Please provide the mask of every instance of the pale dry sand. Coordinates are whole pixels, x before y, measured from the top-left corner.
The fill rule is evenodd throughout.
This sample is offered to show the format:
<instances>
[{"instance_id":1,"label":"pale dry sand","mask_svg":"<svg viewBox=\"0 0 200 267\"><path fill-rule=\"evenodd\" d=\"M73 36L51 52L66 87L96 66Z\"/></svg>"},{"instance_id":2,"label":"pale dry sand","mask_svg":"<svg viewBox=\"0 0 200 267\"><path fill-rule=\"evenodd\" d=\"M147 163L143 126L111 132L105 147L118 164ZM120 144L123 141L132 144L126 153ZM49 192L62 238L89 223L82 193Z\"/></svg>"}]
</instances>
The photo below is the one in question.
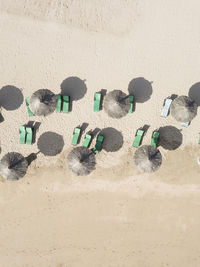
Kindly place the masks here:
<instances>
[{"instance_id":1,"label":"pale dry sand","mask_svg":"<svg viewBox=\"0 0 200 267\"><path fill-rule=\"evenodd\" d=\"M19 181L13 183L1 180L0 187L0 212L1 216L0 233L0 266L46 266L89 267L93 266L114 267L159 267L163 266L178 267L199 267L200 263L199 238L200 234L199 227L200 220L199 207L200 200L199 169L196 159L200 152L197 146L199 129L199 113L188 128L183 128L170 116L165 119L160 117L163 100L172 94L187 95L191 87L198 89L200 62L199 45L200 41L199 30L200 21L199 12L199 1L160 0L148 1L103 0L27 1L0 0L0 60L0 88L7 86L15 86L21 90L24 99L38 89L47 88L59 94L62 83L75 87L81 91L87 88L86 94L79 100L73 102L73 111L68 114L53 114L47 118L28 117L25 102L21 102L18 109L10 111L3 108L2 114L5 120L1 123L1 156L10 151L17 151L26 156L38 151L37 142L39 136L47 131L55 132L63 136L64 142L62 153L54 157L46 157L40 153L37 158L31 165L26 176ZM71 149L70 145L73 128L83 123L88 123L87 131L91 129L113 127L118 131L118 140L121 144L118 151L112 152L103 151L96 157L97 163L96 169L89 177L77 177L67 170L65 164L66 155ZM183 137L177 150L170 151L160 148L163 158L163 164L156 173L149 175L140 174L132 162L132 158L134 150L131 146L136 130L145 124L150 125L142 144L150 144L152 130L169 125L180 129ZM136 112L118 120L110 119L104 111L93 113L93 100L94 92L104 89L108 90L119 89L128 94L129 83L140 77L145 78L135 80L152 87L153 92L149 100L143 103L136 103ZM36 138L36 143L31 146L20 145L18 127L30 121L41 122ZM116 150L117 143L111 138L111 149Z\"/></svg>"}]
</instances>

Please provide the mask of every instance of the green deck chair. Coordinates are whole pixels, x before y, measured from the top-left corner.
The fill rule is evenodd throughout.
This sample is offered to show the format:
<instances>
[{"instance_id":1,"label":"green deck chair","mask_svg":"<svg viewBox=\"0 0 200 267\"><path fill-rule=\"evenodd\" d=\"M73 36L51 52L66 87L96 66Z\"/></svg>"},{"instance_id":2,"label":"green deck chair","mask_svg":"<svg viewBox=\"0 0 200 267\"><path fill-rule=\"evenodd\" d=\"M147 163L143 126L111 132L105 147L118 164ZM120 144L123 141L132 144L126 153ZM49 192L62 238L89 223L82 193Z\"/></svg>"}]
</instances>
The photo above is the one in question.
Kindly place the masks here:
<instances>
[{"instance_id":1,"label":"green deck chair","mask_svg":"<svg viewBox=\"0 0 200 267\"><path fill-rule=\"evenodd\" d=\"M129 95L129 99L130 103L131 107L130 105L129 113L133 113L134 103L134 95Z\"/></svg>"},{"instance_id":2,"label":"green deck chair","mask_svg":"<svg viewBox=\"0 0 200 267\"><path fill-rule=\"evenodd\" d=\"M20 126L19 128L20 134L20 144L25 144L26 136L26 130L24 126Z\"/></svg>"},{"instance_id":3,"label":"green deck chair","mask_svg":"<svg viewBox=\"0 0 200 267\"><path fill-rule=\"evenodd\" d=\"M139 147L141 143L141 142L144 132L145 131L140 129L138 130L133 143L133 147Z\"/></svg>"},{"instance_id":4,"label":"green deck chair","mask_svg":"<svg viewBox=\"0 0 200 267\"><path fill-rule=\"evenodd\" d=\"M70 97L68 96L63 96L63 111L64 113L68 113L69 111Z\"/></svg>"},{"instance_id":5,"label":"green deck chair","mask_svg":"<svg viewBox=\"0 0 200 267\"><path fill-rule=\"evenodd\" d=\"M94 151L95 154L99 153L101 151L104 138L104 136L100 135L98 135L95 146L93 151Z\"/></svg>"},{"instance_id":6,"label":"green deck chair","mask_svg":"<svg viewBox=\"0 0 200 267\"><path fill-rule=\"evenodd\" d=\"M200 136L199 134L199 139L198 144L200 144Z\"/></svg>"},{"instance_id":7,"label":"green deck chair","mask_svg":"<svg viewBox=\"0 0 200 267\"><path fill-rule=\"evenodd\" d=\"M94 98L94 112L99 112L100 110L101 97L101 93L95 93Z\"/></svg>"},{"instance_id":8,"label":"green deck chair","mask_svg":"<svg viewBox=\"0 0 200 267\"><path fill-rule=\"evenodd\" d=\"M71 144L75 146L77 145L80 135L81 129L79 128L75 128L73 134L72 143Z\"/></svg>"},{"instance_id":9,"label":"green deck chair","mask_svg":"<svg viewBox=\"0 0 200 267\"><path fill-rule=\"evenodd\" d=\"M27 136L26 137L26 144L31 145L32 145L33 133L32 128L28 127L26 127Z\"/></svg>"},{"instance_id":10,"label":"green deck chair","mask_svg":"<svg viewBox=\"0 0 200 267\"><path fill-rule=\"evenodd\" d=\"M151 145L155 147L157 147L158 140L160 133L158 131L154 131L152 136Z\"/></svg>"},{"instance_id":11,"label":"green deck chair","mask_svg":"<svg viewBox=\"0 0 200 267\"><path fill-rule=\"evenodd\" d=\"M60 94L57 94L56 97L57 101L57 105L55 111L57 112L61 112L62 98Z\"/></svg>"},{"instance_id":12,"label":"green deck chair","mask_svg":"<svg viewBox=\"0 0 200 267\"><path fill-rule=\"evenodd\" d=\"M83 146L88 148L90 145L92 137L90 134L86 134L83 142Z\"/></svg>"},{"instance_id":13,"label":"green deck chair","mask_svg":"<svg viewBox=\"0 0 200 267\"><path fill-rule=\"evenodd\" d=\"M30 116L34 116L34 114L31 110L29 106L29 97L26 98L26 103L28 111L28 115Z\"/></svg>"}]
</instances>

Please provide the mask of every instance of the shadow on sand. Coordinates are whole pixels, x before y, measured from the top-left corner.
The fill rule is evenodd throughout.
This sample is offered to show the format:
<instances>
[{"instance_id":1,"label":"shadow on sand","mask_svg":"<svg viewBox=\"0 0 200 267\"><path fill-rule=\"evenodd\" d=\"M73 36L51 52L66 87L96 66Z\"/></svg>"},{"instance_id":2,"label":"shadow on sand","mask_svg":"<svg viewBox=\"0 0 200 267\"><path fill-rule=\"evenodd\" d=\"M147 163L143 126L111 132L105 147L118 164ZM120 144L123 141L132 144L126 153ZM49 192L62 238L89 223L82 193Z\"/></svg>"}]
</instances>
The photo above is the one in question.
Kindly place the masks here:
<instances>
[{"instance_id":1,"label":"shadow on sand","mask_svg":"<svg viewBox=\"0 0 200 267\"><path fill-rule=\"evenodd\" d=\"M104 136L104 139L102 147L105 151L110 152L114 152L119 150L123 145L123 135L118 131L114 128L110 127L106 128L104 128L99 134Z\"/></svg>"},{"instance_id":2,"label":"shadow on sand","mask_svg":"<svg viewBox=\"0 0 200 267\"><path fill-rule=\"evenodd\" d=\"M33 133L33 137L32 142L34 144L36 140L36 134L41 124L41 122L30 121L25 125L23 126L32 128Z\"/></svg>"},{"instance_id":3,"label":"shadow on sand","mask_svg":"<svg viewBox=\"0 0 200 267\"><path fill-rule=\"evenodd\" d=\"M22 93L20 89L14 86L10 85L5 85L7 86L2 87L0 91L0 106L7 110L15 110L19 108L23 102L24 98Z\"/></svg>"},{"instance_id":4,"label":"shadow on sand","mask_svg":"<svg viewBox=\"0 0 200 267\"><path fill-rule=\"evenodd\" d=\"M37 144L38 148L42 154L43 153L46 156L54 156L60 153L61 153L62 150L64 146L64 143L63 136L60 135L54 132L51 132L50 131L43 133L39 138Z\"/></svg>"},{"instance_id":5,"label":"shadow on sand","mask_svg":"<svg viewBox=\"0 0 200 267\"><path fill-rule=\"evenodd\" d=\"M101 93L101 99L100 106L100 110L104 109L103 108L103 105L104 99L106 95L107 91L106 89L101 89L101 90L97 92L100 93Z\"/></svg>"},{"instance_id":6,"label":"shadow on sand","mask_svg":"<svg viewBox=\"0 0 200 267\"><path fill-rule=\"evenodd\" d=\"M135 102L142 103L143 103L149 100L153 91L152 86L152 82L150 82L144 78L143 77L139 77L131 80L128 87L129 94L134 95Z\"/></svg>"},{"instance_id":7,"label":"shadow on sand","mask_svg":"<svg viewBox=\"0 0 200 267\"><path fill-rule=\"evenodd\" d=\"M191 99L195 101L198 106L200 106L200 82L193 84L191 88L190 87L189 92L188 94Z\"/></svg>"},{"instance_id":8,"label":"shadow on sand","mask_svg":"<svg viewBox=\"0 0 200 267\"><path fill-rule=\"evenodd\" d=\"M28 166L35 160L37 159L37 155L41 152L39 151L36 153L32 153L27 156L26 159L28 163Z\"/></svg>"},{"instance_id":9,"label":"shadow on sand","mask_svg":"<svg viewBox=\"0 0 200 267\"><path fill-rule=\"evenodd\" d=\"M81 99L82 98L83 98L87 91L87 88L84 80L79 79L81 78L75 77L67 77L61 84L61 93L62 95L66 95L70 96L70 101L76 101Z\"/></svg>"},{"instance_id":10,"label":"shadow on sand","mask_svg":"<svg viewBox=\"0 0 200 267\"><path fill-rule=\"evenodd\" d=\"M158 130L160 133L158 144L158 146L160 146L164 148L165 149L170 150L174 150L181 146L183 137L181 132L180 130L173 126L163 126L165 127L160 127Z\"/></svg>"}]
</instances>

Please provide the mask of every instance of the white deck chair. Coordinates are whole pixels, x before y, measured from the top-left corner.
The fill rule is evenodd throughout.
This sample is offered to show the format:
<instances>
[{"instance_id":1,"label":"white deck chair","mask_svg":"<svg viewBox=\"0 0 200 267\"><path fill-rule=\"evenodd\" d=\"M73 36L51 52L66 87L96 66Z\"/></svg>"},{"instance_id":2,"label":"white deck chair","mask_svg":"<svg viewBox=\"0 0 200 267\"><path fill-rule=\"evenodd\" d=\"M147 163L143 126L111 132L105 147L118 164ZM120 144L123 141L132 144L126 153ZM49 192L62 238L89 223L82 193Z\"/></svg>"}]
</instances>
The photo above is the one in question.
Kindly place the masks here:
<instances>
[{"instance_id":1,"label":"white deck chair","mask_svg":"<svg viewBox=\"0 0 200 267\"><path fill-rule=\"evenodd\" d=\"M168 115L170 106L172 102L172 99L167 98L165 101L161 114L162 117L167 117Z\"/></svg>"},{"instance_id":2,"label":"white deck chair","mask_svg":"<svg viewBox=\"0 0 200 267\"><path fill-rule=\"evenodd\" d=\"M182 126L187 127L189 126L190 122L185 122L181 123Z\"/></svg>"}]
</instances>

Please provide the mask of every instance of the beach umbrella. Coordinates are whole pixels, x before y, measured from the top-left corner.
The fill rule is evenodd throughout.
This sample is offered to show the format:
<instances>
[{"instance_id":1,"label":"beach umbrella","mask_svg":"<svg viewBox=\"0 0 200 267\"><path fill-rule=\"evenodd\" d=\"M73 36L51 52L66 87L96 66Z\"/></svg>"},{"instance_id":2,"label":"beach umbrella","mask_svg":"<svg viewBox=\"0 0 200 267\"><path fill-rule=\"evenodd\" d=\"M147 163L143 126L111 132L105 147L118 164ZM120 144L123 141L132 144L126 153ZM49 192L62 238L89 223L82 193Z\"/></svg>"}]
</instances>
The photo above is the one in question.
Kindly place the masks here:
<instances>
[{"instance_id":1,"label":"beach umbrella","mask_svg":"<svg viewBox=\"0 0 200 267\"><path fill-rule=\"evenodd\" d=\"M16 152L11 152L4 155L0 162L0 174L1 174L3 178L10 180L17 180L23 177L26 173L28 167L28 163L26 159L20 154Z\"/></svg>"},{"instance_id":2,"label":"beach umbrella","mask_svg":"<svg viewBox=\"0 0 200 267\"><path fill-rule=\"evenodd\" d=\"M176 98L175 98L172 103L170 108L170 112L173 117L178 121L183 122L189 122L196 116L197 112L197 105L194 100L193 101L190 97L184 96L180 96Z\"/></svg>"},{"instance_id":3,"label":"beach umbrella","mask_svg":"<svg viewBox=\"0 0 200 267\"><path fill-rule=\"evenodd\" d=\"M95 168L96 161L95 160L95 156L93 152L87 148L85 147L78 147L76 148L75 148L68 154L67 159L67 164L69 169L73 172L79 176L85 176L91 173Z\"/></svg>"},{"instance_id":4,"label":"beach umbrella","mask_svg":"<svg viewBox=\"0 0 200 267\"><path fill-rule=\"evenodd\" d=\"M30 99L30 108L32 112L36 115L41 116L46 116L52 113L56 109L57 103L56 95L54 93L47 89L39 89L38 91L34 92Z\"/></svg>"},{"instance_id":5,"label":"beach umbrella","mask_svg":"<svg viewBox=\"0 0 200 267\"><path fill-rule=\"evenodd\" d=\"M140 147L136 150L136 151L134 155L134 161L136 165L141 172L145 172L150 173L156 171L160 166L162 162L162 156L159 150L156 148L152 146L149 146L145 145Z\"/></svg>"},{"instance_id":6,"label":"beach umbrella","mask_svg":"<svg viewBox=\"0 0 200 267\"><path fill-rule=\"evenodd\" d=\"M104 104L104 108L106 112L110 117L115 118L120 118L124 116L128 113L130 109L130 105L129 96L124 93L120 90L114 90L110 92L105 96Z\"/></svg>"}]
</instances>

